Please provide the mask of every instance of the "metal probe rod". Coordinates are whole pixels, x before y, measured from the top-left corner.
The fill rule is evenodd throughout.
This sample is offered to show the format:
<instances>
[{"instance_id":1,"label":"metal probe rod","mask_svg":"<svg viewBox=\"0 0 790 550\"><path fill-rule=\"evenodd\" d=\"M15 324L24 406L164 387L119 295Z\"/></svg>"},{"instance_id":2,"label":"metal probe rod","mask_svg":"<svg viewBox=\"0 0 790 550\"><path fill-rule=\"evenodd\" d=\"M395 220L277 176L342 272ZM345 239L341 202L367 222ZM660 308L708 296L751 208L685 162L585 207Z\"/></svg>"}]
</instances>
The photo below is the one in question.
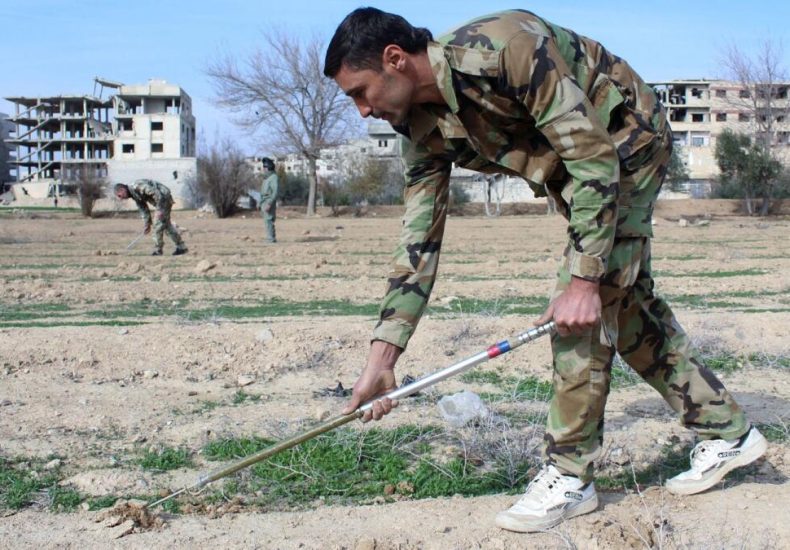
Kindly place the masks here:
<instances>
[{"instance_id":1,"label":"metal probe rod","mask_svg":"<svg viewBox=\"0 0 790 550\"><path fill-rule=\"evenodd\" d=\"M504 340L470 357L436 372L427 375L412 383L397 389L383 396L378 397L361 406L352 413L337 416L307 431L277 443L228 466L202 476L191 486L183 488L161 499L147 505L148 509L167 501L186 491L197 490L217 480L230 475L274 455L359 418L373 407L374 402L383 398L398 399L410 396L441 381L466 371L479 364L487 361L552 332L556 329L556 324L552 321L516 335L510 340Z\"/></svg>"},{"instance_id":2,"label":"metal probe rod","mask_svg":"<svg viewBox=\"0 0 790 550\"><path fill-rule=\"evenodd\" d=\"M126 248L128 250L132 248L145 234L144 232L141 232L138 236L129 243Z\"/></svg>"}]
</instances>

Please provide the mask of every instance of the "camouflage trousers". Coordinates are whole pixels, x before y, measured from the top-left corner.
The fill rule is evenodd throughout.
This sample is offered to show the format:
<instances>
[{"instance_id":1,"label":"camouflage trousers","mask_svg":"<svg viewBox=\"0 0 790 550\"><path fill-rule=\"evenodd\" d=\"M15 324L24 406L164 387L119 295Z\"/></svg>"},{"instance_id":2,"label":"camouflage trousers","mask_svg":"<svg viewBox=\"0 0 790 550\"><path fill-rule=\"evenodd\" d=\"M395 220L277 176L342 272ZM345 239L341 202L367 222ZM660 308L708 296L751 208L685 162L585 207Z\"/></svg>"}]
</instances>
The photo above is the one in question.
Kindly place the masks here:
<instances>
[{"instance_id":1,"label":"camouflage trousers","mask_svg":"<svg viewBox=\"0 0 790 550\"><path fill-rule=\"evenodd\" d=\"M178 249L186 248L179 233L171 222L170 217L172 205L166 205L155 210L154 218L153 237L155 250L162 252L163 246L163 234L166 232Z\"/></svg>"},{"instance_id":2,"label":"camouflage trousers","mask_svg":"<svg viewBox=\"0 0 790 550\"><path fill-rule=\"evenodd\" d=\"M599 326L581 335L553 336L552 347L554 362L554 394L549 409L545 439L544 459L559 469L588 481L593 478L593 462L599 457L604 428L604 410L610 386L612 365L616 353L665 399L679 416L683 426L696 430L702 439L718 438L736 439L750 429L745 415L715 375L702 364L693 350L688 337L663 299L655 294L650 267L650 241L648 237L617 238L607 266L608 275L601 282L602 318ZM559 294L570 283L571 275L562 269L555 294Z\"/></svg>"}]
</instances>

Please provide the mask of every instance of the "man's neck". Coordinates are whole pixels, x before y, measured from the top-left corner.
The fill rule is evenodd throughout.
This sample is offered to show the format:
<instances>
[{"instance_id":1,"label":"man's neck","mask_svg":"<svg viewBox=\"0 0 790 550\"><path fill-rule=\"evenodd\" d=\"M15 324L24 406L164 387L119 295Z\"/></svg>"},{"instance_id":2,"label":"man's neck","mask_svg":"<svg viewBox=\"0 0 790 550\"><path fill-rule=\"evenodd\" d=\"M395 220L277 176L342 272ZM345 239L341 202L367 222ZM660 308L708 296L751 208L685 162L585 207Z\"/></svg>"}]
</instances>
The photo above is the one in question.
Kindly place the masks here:
<instances>
[{"instance_id":1,"label":"man's neck","mask_svg":"<svg viewBox=\"0 0 790 550\"><path fill-rule=\"evenodd\" d=\"M446 102L440 91L426 51L412 55L412 59L416 81L416 90L414 98L414 104L431 103L446 106Z\"/></svg>"}]
</instances>

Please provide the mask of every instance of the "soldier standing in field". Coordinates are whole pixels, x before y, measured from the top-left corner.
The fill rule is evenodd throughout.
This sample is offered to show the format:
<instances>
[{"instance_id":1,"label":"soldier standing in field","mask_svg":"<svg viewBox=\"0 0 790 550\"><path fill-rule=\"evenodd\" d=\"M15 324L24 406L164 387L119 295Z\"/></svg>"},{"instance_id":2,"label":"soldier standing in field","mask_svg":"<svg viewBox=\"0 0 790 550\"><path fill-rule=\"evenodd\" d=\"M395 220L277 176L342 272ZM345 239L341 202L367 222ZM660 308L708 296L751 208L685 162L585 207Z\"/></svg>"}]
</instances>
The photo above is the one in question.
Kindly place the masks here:
<instances>
[{"instance_id":1,"label":"soldier standing in field","mask_svg":"<svg viewBox=\"0 0 790 550\"><path fill-rule=\"evenodd\" d=\"M411 26L404 18L371 8L358 8L344 19L328 47L324 70L355 103L362 116L388 120L400 134L406 176L405 217L368 359L345 412L396 388L394 367L420 319L435 281L447 211L449 178L453 164L487 173L502 173L524 178L538 196L551 196L568 222L568 241L552 301L537 325L554 319L558 331L552 338L554 392L547 417L543 467L514 506L496 516L498 527L527 532L549 528L564 519L596 510L597 498L593 482L593 463L600 455L612 364L616 352L658 392L678 414L683 425L696 431L701 440L691 453L691 469L667 481L667 489L676 494L697 494L717 484L730 470L754 461L766 451L766 442L718 379L698 359L668 304L653 292L650 249L652 211L669 161L673 141L663 108L653 92L624 60L607 51L601 44L519 9L476 18L434 41L429 30ZM362 420L379 419L396 404L380 398Z\"/></svg>"},{"instance_id":2,"label":"soldier standing in field","mask_svg":"<svg viewBox=\"0 0 790 550\"><path fill-rule=\"evenodd\" d=\"M155 207L154 240L154 249L151 255L158 256L163 254L163 234L165 230L176 246L173 255L181 255L188 251L179 233L171 222L170 217L173 201L169 188L157 181L146 179L140 179L129 185L119 183L114 186L114 192L116 197L121 200L132 198L136 204L145 222L144 229L145 234L150 233L152 228L152 218L148 207L148 203Z\"/></svg>"},{"instance_id":3,"label":"soldier standing in field","mask_svg":"<svg viewBox=\"0 0 790 550\"><path fill-rule=\"evenodd\" d=\"M270 243L276 243L275 219L276 219L276 202L279 184L279 180L273 160L265 156L261 161L263 166L263 181L261 189L261 202L260 207L262 216L264 220L267 234L267 241Z\"/></svg>"}]
</instances>

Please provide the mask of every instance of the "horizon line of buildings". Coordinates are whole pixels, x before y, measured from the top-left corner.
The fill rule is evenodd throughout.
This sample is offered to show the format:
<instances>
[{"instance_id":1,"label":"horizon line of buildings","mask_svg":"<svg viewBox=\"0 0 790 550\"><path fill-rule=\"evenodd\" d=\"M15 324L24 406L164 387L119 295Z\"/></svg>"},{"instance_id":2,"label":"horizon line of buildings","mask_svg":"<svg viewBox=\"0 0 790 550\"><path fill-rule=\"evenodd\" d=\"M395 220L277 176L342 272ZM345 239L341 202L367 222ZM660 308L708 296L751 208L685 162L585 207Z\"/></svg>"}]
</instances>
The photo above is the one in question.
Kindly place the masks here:
<instances>
[{"instance_id":1,"label":"horizon line of buildings","mask_svg":"<svg viewBox=\"0 0 790 550\"><path fill-rule=\"evenodd\" d=\"M15 104L15 113L3 121L0 116L0 144L12 145L15 154L6 158L18 188L25 184L24 194L46 197L59 194L81 169L112 181L129 181L140 178L156 179L174 188L174 196L179 196L186 181L197 173L196 144L196 120L192 111L190 96L180 86L152 78L147 84L126 85L96 77L93 95L65 95L5 98ZM770 113L765 107L761 110L748 91L736 83L724 80L688 79L649 83L666 109L674 140L689 171L688 189L693 197L707 196L719 172L714 153L717 136L725 129L755 134L761 126L759 117L771 117L773 135L768 137L779 158L786 162L790 159L790 83L780 83L774 88ZM386 121L370 120L366 137L335 147L323 149L317 167L319 180L327 182L338 181L348 169L349 159L356 158L399 164L398 135ZM473 201L484 201L488 192L477 172L456 168L450 177L465 188ZM534 199L529 186L515 178L508 178L503 203ZM276 157L287 173L307 174L308 160L292 154ZM257 170L256 156L249 161L253 170ZM105 88L112 91L107 98L102 98ZM0 164L0 185L5 177Z\"/></svg>"}]
</instances>

